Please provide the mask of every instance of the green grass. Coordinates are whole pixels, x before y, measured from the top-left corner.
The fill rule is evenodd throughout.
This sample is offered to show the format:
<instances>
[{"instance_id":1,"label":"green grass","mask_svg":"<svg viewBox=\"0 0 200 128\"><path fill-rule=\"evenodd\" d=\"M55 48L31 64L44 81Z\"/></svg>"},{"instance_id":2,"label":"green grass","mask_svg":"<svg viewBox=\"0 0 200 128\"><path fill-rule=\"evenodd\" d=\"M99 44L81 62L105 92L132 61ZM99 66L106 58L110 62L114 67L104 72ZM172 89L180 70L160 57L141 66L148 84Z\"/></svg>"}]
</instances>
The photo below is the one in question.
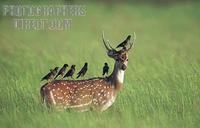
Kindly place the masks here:
<instances>
[{"instance_id":1,"label":"green grass","mask_svg":"<svg viewBox=\"0 0 200 128\"><path fill-rule=\"evenodd\" d=\"M153 5L137 5L131 4L113 5L110 9L107 5L92 3L94 4L87 4L87 15L84 17L73 17L73 25L71 29L66 31L29 31L17 30L12 27L12 17L0 17L0 128L8 128L12 127L17 128L62 128L66 127L73 128L81 128L85 127L92 128L176 128L196 128L200 127L200 38L200 16L200 3L179 3L172 5L165 6ZM137 38L135 47L129 54L129 63L125 78L124 89L119 93L114 105L102 113L92 111L84 113L68 112L60 112L49 110L41 104L39 91L42 84L40 81L41 77L51 68L57 66L61 66L65 63L77 65L77 71L81 68L86 60L89 64L89 70L86 77L101 76L102 67L104 62L108 62L112 70L114 61L106 56L105 49L102 44L101 35L101 30L105 31L106 36L111 42L115 46L125 38L129 34L136 32Z\"/></svg>"}]
</instances>

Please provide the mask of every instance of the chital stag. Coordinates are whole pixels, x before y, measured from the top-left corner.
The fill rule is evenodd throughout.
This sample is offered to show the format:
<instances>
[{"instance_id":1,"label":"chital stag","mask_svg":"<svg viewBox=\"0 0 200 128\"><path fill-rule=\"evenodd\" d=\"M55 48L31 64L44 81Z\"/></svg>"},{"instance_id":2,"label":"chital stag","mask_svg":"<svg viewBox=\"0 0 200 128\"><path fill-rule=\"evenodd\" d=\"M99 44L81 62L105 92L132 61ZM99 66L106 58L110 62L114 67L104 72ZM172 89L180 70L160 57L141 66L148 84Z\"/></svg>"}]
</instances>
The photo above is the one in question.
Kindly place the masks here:
<instances>
[{"instance_id":1,"label":"chital stag","mask_svg":"<svg viewBox=\"0 0 200 128\"><path fill-rule=\"evenodd\" d=\"M84 111L92 109L94 109L98 111L103 111L110 107L114 102L116 98L118 92L122 89L124 80L125 71L127 67L128 61L128 52L131 48L133 44L134 43L128 42L130 43L130 47L126 49L116 50L112 48L108 41L105 41L103 34L102 36L104 45L107 50L107 55L115 60L114 70L113 71L111 75L105 78L98 77L84 80L56 80L46 84L41 87L41 95L44 103L46 103L48 107L52 106L64 109L68 108L72 108L77 111Z\"/></svg>"}]
</instances>

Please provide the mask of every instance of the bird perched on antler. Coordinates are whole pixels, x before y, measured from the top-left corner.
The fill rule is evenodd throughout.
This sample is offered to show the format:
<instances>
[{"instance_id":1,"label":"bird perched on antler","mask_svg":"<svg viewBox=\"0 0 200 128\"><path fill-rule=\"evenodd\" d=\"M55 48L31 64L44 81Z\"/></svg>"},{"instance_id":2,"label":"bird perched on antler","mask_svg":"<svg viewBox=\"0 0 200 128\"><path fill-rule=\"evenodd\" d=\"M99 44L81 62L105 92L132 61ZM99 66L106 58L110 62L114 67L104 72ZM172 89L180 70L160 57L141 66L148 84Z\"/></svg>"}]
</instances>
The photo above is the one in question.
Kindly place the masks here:
<instances>
[{"instance_id":1,"label":"bird perched on antler","mask_svg":"<svg viewBox=\"0 0 200 128\"><path fill-rule=\"evenodd\" d=\"M102 76L103 74L103 77L106 73L108 76L109 67L107 63L104 63L103 72Z\"/></svg>"},{"instance_id":2,"label":"bird perched on antler","mask_svg":"<svg viewBox=\"0 0 200 128\"><path fill-rule=\"evenodd\" d=\"M52 71L52 69L50 69L50 72L41 79L41 81L46 80L49 82L53 80L55 75L56 75L59 67L55 67Z\"/></svg>"},{"instance_id":3,"label":"bird perched on antler","mask_svg":"<svg viewBox=\"0 0 200 128\"><path fill-rule=\"evenodd\" d=\"M128 36L123 42L119 44L116 48L120 48L121 47L125 50L126 50L126 46L127 48L129 42L131 38L131 35L128 35Z\"/></svg>"},{"instance_id":4,"label":"bird perched on antler","mask_svg":"<svg viewBox=\"0 0 200 128\"><path fill-rule=\"evenodd\" d=\"M88 63L86 62L82 68L78 73L77 75L79 75L75 78L79 78L81 75L83 77L86 73L88 69Z\"/></svg>"},{"instance_id":5,"label":"bird perched on antler","mask_svg":"<svg viewBox=\"0 0 200 128\"><path fill-rule=\"evenodd\" d=\"M70 78L74 79L73 76L73 75L75 71L75 65L72 65L68 72L67 72L63 78L68 77L72 77Z\"/></svg>"},{"instance_id":6,"label":"bird perched on antler","mask_svg":"<svg viewBox=\"0 0 200 128\"><path fill-rule=\"evenodd\" d=\"M55 77L54 79L56 79L60 74L62 77L62 79L64 75L67 67L68 67L68 64L64 64L62 68L60 69L58 73Z\"/></svg>"}]
</instances>

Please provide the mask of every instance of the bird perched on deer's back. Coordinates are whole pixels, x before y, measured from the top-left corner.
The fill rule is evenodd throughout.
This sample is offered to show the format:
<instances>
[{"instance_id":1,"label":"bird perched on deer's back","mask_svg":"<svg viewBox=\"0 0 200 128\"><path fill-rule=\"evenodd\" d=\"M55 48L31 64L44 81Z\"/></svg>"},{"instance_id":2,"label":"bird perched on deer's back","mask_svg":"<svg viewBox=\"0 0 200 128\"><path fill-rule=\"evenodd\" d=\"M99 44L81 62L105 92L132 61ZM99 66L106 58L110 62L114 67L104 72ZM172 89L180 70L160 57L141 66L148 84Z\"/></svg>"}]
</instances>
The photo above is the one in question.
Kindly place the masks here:
<instances>
[{"instance_id":1,"label":"bird perched on deer's back","mask_svg":"<svg viewBox=\"0 0 200 128\"><path fill-rule=\"evenodd\" d=\"M77 78L79 78L81 75L83 77L86 73L88 69L88 63L86 62L82 68L78 73L77 76L78 74Z\"/></svg>"},{"instance_id":2,"label":"bird perched on deer's back","mask_svg":"<svg viewBox=\"0 0 200 128\"><path fill-rule=\"evenodd\" d=\"M55 67L52 71L52 69L50 69L50 72L41 79L41 81L45 80L49 81L53 80L55 75L56 75L57 72L59 67Z\"/></svg>"},{"instance_id":3,"label":"bird perched on deer's back","mask_svg":"<svg viewBox=\"0 0 200 128\"><path fill-rule=\"evenodd\" d=\"M58 73L55 77L54 79L55 79L60 75L63 77L65 73L66 69L68 66L68 64L64 64L62 68L60 69Z\"/></svg>"},{"instance_id":4,"label":"bird perched on deer's back","mask_svg":"<svg viewBox=\"0 0 200 128\"><path fill-rule=\"evenodd\" d=\"M128 37L121 43L115 48L117 48L122 47L125 51L128 44L129 40L130 42L131 36L132 35L128 35Z\"/></svg>"},{"instance_id":5,"label":"bird perched on deer's back","mask_svg":"<svg viewBox=\"0 0 200 128\"><path fill-rule=\"evenodd\" d=\"M67 72L63 78L68 77L74 78L73 77L73 75L75 71L75 65L72 65L68 72Z\"/></svg>"},{"instance_id":6,"label":"bird perched on deer's back","mask_svg":"<svg viewBox=\"0 0 200 128\"><path fill-rule=\"evenodd\" d=\"M102 76L103 74L103 77L106 73L108 76L109 68L109 67L107 63L104 63L103 72Z\"/></svg>"}]
</instances>

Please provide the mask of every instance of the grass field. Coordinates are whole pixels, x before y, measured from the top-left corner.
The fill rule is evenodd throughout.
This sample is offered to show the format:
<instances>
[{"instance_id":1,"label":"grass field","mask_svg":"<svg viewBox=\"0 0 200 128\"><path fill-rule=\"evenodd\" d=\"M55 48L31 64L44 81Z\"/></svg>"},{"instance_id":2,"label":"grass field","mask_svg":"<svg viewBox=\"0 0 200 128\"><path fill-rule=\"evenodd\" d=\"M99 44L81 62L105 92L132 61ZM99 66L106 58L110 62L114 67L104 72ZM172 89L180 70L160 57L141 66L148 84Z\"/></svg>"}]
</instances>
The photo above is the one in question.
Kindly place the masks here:
<instances>
[{"instance_id":1,"label":"grass field","mask_svg":"<svg viewBox=\"0 0 200 128\"><path fill-rule=\"evenodd\" d=\"M134 128L196 128L200 127L200 29L200 3L194 3L179 3L164 6L143 4L116 4L110 7L108 5L91 3L86 4L87 10L86 16L82 17L73 17L73 25L70 30L62 31L51 31L17 30L13 28L12 23L13 17L0 17L0 128L66 128ZM119 93L115 103L107 111L100 113L92 111L83 113L69 112L60 112L48 110L40 101L40 95L39 91L42 84L40 81L41 77L51 68L57 66L61 66L65 63L77 65L77 71L81 68L86 60L89 64L89 69L86 78L97 76L101 76L102 68L104 62L108 62L112 70L114 61L106 56L105 49L102 44L101 35L101 30L105 30L106 38L115 46L125 38L129 34L136 32L137 40L134 48L129 54L129 63L125 78L124 89Z\"/></svg>"}]
</instances>

